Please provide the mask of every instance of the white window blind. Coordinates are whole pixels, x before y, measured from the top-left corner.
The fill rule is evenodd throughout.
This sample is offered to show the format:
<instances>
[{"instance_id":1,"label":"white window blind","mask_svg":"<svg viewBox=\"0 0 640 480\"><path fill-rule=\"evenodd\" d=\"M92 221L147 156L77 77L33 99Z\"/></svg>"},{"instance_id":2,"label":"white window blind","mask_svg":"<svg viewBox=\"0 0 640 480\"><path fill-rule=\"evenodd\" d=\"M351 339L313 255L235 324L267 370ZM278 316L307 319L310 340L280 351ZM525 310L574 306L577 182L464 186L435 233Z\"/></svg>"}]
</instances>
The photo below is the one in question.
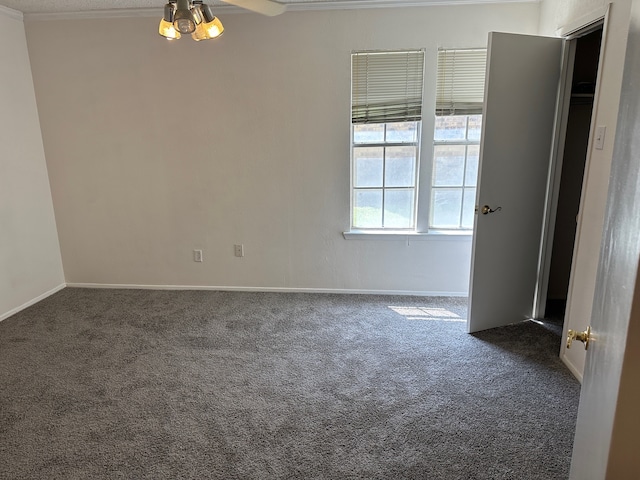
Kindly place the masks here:
<instances>
[{"instance_id":1,"label":"white window blind","mask_svg":"<svg viewBox=\"0 0 640 480\"><path fill-rule=\"evenodd\" d=\"M422 103L424 60L424 52L420 50L396 52L361 52L352 54L352 124L361 124L420 121L422 117Z\"/></svg>"},{"instance_id":2,"label":"white window blind","mask_svg":"<svg viewBox=\"0 0 640 480\"><path fill-rule=\"evenodd\" d=\"M486 68L486 49L469 49L447 50L441 49L438 53L437 84L436 93L436 115L440 116L447 115L468 115L481 114L483 106L485 74Z\"/></svg>"}]
</instances>

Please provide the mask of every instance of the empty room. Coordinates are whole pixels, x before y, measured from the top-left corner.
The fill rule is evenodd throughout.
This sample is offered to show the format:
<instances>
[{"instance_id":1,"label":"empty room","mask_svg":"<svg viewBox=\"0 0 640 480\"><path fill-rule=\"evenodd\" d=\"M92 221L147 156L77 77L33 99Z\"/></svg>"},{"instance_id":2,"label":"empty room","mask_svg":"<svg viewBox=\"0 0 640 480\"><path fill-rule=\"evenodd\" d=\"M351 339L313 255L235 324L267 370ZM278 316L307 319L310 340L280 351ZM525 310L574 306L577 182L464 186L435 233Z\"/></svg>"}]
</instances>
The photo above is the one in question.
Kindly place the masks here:
<instances>
[{"instance_id":1,"label":"empty room","mask_svg":"<svg viewBox=\"0 0 640 480\"><path fill-rule=\"evenodd\" d=\"M169 0L0 0L0 479L130 479L628 479L640 477L640 460L635 456L638 354L628 347L640 334L636 277L640 250L637 185L638 87L640 6L633 0L280 0ZM567 179L573 180L571 208L566 208ZM555 248L569 228L568 251ZM562 261L565 274L556 282L553 266ZM557 283L565 286L559 298L553 297Z\"/></svg>"}]
</instances>

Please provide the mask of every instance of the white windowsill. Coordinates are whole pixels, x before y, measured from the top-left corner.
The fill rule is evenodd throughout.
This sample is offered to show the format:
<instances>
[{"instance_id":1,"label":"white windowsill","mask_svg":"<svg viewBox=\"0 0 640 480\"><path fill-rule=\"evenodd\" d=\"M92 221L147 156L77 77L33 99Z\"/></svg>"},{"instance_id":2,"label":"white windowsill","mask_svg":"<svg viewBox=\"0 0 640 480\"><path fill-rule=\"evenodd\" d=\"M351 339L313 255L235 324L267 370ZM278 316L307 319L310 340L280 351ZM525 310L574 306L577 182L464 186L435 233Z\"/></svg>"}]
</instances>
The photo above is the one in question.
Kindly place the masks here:
<instances>
[{"instance_id":1,"label":"white windowsill","mask_svg":"<svg viewBox=\"0 0 640 480\"><path fill-rule=\"evenodd\" d=\"M417 241L428 240L470 240L472 237L472 231L442 230L433 230L426 232L415 232L400 230L352 230L343 232L343 237L347 240L404 240L408 241L413 240Z\"/></svg>"}]
</instances>

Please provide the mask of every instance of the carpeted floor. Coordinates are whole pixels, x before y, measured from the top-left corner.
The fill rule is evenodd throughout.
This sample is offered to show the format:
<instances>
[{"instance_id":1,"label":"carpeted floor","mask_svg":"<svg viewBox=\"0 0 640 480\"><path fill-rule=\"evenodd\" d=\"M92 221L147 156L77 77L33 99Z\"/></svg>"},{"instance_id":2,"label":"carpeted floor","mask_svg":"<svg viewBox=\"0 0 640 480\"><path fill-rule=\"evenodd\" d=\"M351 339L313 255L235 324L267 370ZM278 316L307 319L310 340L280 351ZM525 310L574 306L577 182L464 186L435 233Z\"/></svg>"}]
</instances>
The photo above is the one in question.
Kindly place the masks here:
<instances>
[{"instance_id":1,"label":"carpeted floor","mask_svg":"<svg viewBox=\"0 0 640 480\"><path fill-rule=\"evenodd\" d=\"M0 479L453 479L566 479L568 474L580 386L558 359L559 337L532 321L473 335L465 334L466 299L351 295L174 291L66 289L0 323Z\"/></svg>"}]
</instances>

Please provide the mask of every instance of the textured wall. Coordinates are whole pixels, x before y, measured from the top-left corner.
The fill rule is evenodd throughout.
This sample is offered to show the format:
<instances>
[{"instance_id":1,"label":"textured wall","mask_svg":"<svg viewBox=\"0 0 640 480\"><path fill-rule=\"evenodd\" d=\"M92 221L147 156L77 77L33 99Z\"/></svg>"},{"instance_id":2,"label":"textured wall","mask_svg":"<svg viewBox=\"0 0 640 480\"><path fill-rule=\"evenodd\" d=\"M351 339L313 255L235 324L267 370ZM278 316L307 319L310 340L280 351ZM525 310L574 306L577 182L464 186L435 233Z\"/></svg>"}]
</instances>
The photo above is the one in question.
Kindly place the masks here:
<instances>
[{"instance_id":1,"label":"textured wall","mask_svg":"<svg viewBox=\"0 0 640 480\"><path fill-rule=\"evenodd\" d=\"M609 2L609 0L542 0L541 17L540 16L541 26L541 34L552 34L555 30L565 26L574 22L594 11L605 7Z\"/></svg>"},{"instance_id":2,"label":"textured wall","mask_svg":"<svg viewBox=\"0 0 640 480\"><path fill-rule=\"evenodd\" d=\"M0 137L2 141L2 152L0 156L0 320L21 306L63 284L64 280L47 171L44 155L23 22L11 16L10 12L0 10Z\"/></svg>"},{"instance_id":3,"label":"textured wall","mask_svg":"<svg viewBox=\"0 0 640 480\"><path fill-rule=\"evenodd\" d=\"M419 241L395 240L345 240L341 233L349 227L349 145L350 51L363 49L427 48L426 112L434 110L435 63L437 47L484 47L489 30L534 33L538 26L538 3L498 5L294 12L271 18L250 14L224 15L225 33L219 40L197 44L188 38L172 43L158 37L156 18L27 21L27 34L67 281L71 283L190 285L467 293L471 244L469 237L433 238ZM423 182L428 182L433 120L428 115L424 123ZM232 254L234 243L244 243L246 256L240 259ZM204 263L192 262L192 249L204 250Z\"/></svg>"},{"instance_id":4,"label":"textured wall","mask_svg":"<svg viewBox=\"0 0 640 480\"><path fill-rule=\"evenodd\" d=\"M0 137L2 141L2 153L0 157L0 320L16 309L61 285L64 281L50 189L39 126L23 23L21 19L10 16L12 12L0 11Z\"/></svg>"}]
</instances>

